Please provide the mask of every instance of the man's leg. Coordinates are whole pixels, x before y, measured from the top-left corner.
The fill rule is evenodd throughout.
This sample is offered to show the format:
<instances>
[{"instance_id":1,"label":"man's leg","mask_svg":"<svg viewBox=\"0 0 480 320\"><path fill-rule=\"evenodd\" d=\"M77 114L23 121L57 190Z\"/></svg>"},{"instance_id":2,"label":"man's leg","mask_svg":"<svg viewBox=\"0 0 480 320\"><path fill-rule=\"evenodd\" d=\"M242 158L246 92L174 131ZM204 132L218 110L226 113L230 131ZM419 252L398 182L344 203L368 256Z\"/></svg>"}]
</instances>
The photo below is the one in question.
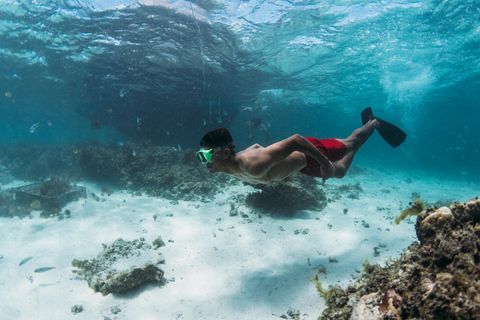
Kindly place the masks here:
<instances>
[{"instance_id":1,"label":"man's leg","mask_svg":"<svg viewBox=\"0 0 480 320\"><path fill-rule=\"evenodd\" d=\"M379 121L375 120L370 120L363 126L357 129L346 139L336 139L345 144L347 149L344 158L335 163L334 164L336 170L334 177L337 178L343 178L351 165L354 157L356 153L365 142L371 135L375 129L379 126Z\"/></svg>"},{"instance_id":2,"label":"man's leg","mask_svg":"<svg viewBox=\"0 0 480 320\"><path fill-rule=\"evenodd\" d=\"M252 129L251 129L253 125L253 122L249 121L246 122L246 126L248 137L248 142L252 142L254 137L252 135Z\"/></svg>"},{"instance_id":3,"label":"man's leg","mask_svg":"<svg viewBox=\"0 0 480 320\"><path fill-rule=\"evenodd\" d=\"M261 127L265 134L267 141L269 145L271 144L271 140L269 132L267 126L263 123L262 122Z\"/></svg>"}]
</instances>

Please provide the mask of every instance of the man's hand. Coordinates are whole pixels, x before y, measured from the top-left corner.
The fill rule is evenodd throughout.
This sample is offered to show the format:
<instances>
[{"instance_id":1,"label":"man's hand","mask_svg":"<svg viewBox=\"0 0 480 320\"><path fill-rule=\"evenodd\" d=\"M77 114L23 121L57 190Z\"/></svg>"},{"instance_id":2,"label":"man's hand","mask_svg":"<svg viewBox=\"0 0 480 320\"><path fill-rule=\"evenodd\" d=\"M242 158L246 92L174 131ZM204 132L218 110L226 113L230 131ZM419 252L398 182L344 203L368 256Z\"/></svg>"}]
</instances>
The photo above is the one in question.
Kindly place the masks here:
<instances>
[{"instance_id":1,"label":"man's hand","mask_svg":"<svg viewBox=\"0 0 480 320\"><path fill-rule=\"evenodd\" d=\"M327 161L329 162L321 165L321 170L322 178L323 182L324 182L335 175L335 170L336 172L334 165L331 163L333 162Z\"/></svg>"}]
</instances>

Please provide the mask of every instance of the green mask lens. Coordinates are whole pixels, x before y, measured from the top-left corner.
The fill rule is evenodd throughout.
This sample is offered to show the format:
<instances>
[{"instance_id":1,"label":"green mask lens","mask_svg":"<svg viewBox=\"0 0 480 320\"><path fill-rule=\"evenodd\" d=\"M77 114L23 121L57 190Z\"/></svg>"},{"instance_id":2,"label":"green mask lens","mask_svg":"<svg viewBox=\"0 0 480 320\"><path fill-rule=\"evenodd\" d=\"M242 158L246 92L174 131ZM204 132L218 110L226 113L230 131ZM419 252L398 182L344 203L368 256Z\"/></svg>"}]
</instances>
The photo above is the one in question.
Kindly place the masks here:
<instances>
[{"instance_id":1,"label":"green mask lens","mask_svg":"<svg viewBox=\"0 0 480 320\"><path fill-rule=\"evenodd\" d=\"M214 152L214 149L200 149L196 154L197 157L202 164L205 164L210 161L213 156Z\"/></svg>"},{"instance_id":2,"label":"green mask lens","mask_svg":"<svg viewBox=\"0 0 480 320\"><path fill-rule=\"evenodd\" d=\"M202 149L197 152L196 155L199 160L202 164L205 164L209 162L215 153L220 151L226 148L227 147L216 147L218 148L210 149Z\"/></svg>"}]
</instances>

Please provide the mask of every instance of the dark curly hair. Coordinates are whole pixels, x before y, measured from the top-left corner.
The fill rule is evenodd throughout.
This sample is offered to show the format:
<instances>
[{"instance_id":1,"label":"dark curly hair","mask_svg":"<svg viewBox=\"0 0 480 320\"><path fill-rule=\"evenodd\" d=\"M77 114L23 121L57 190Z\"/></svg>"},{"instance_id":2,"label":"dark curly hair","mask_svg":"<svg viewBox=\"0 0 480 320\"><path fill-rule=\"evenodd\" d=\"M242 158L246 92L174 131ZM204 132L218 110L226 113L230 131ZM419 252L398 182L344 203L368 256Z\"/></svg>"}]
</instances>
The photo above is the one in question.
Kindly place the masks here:
<instances>
[{"instance_id":1,"label":"dark curly hair","mask_svg":"<svg viewBox=\"0 0 480 320\"><path fill-rule=\"evenodd\" d=\"M200 147L208 149L213 149L219 147L227 147L233 151L234 147L233 140L232 136L226 128L219 128L209 132L204 136L200 142Z\"/></svg>"}]
</instances>

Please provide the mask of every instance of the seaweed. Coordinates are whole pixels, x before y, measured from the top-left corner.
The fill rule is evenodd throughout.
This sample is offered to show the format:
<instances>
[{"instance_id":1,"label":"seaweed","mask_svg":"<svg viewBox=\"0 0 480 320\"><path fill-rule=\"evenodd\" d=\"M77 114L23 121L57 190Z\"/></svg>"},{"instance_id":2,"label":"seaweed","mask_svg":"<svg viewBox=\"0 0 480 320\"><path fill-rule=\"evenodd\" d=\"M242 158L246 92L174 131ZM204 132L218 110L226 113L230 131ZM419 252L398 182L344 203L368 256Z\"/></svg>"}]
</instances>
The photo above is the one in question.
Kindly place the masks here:
<instances>
[{"instance_id":1,"label":"seaweed","mask_svg":"<svg viewBox=\"0 0 480 320\"><path fill-rule=\"evenodd\" d=\"M326 290L323 287L317 276L313 280L316 286L318 292L321 297L325 298L327 306L330 308L340 308L344 307L347 303L348 299L346 295L339 285L331 286Z\"/></svg>"},{"instance_id":2,"label":"seaweed","mask_svg":"<svg viewBox=\"0 0 480 320\"><path fill-rule=\"evenodd\" d=\"M421 199L417 198L414 202L410 202L409 205L410 207L407 208L402 211L399 216L395 219L395 223L398 224L406 218L412 216L418 216L424 209L425 211L425 205L423 201Z\"/></svg>"},{"instance_id":3,"label":"seaweed","mask_svg":"<svg viewBox=\"0 0 480 320\"><path fill-rule=\"evenodd\" d=\"M330 310L341 310L341 313L346 314L351 314L352 310L352 306L348 304L349 299L347 290L343 290L340 286L336 285L334 286L330 286L328 290L323 289L322 285L319 280L317 275L313 280L316 284L316 288L320 296L325 299L327 307L320 318L325 320L336 319L343 319L347 320L347 317L339 318L338 316L338 312L329 313Z\"/></svg>"}]
</instances>

